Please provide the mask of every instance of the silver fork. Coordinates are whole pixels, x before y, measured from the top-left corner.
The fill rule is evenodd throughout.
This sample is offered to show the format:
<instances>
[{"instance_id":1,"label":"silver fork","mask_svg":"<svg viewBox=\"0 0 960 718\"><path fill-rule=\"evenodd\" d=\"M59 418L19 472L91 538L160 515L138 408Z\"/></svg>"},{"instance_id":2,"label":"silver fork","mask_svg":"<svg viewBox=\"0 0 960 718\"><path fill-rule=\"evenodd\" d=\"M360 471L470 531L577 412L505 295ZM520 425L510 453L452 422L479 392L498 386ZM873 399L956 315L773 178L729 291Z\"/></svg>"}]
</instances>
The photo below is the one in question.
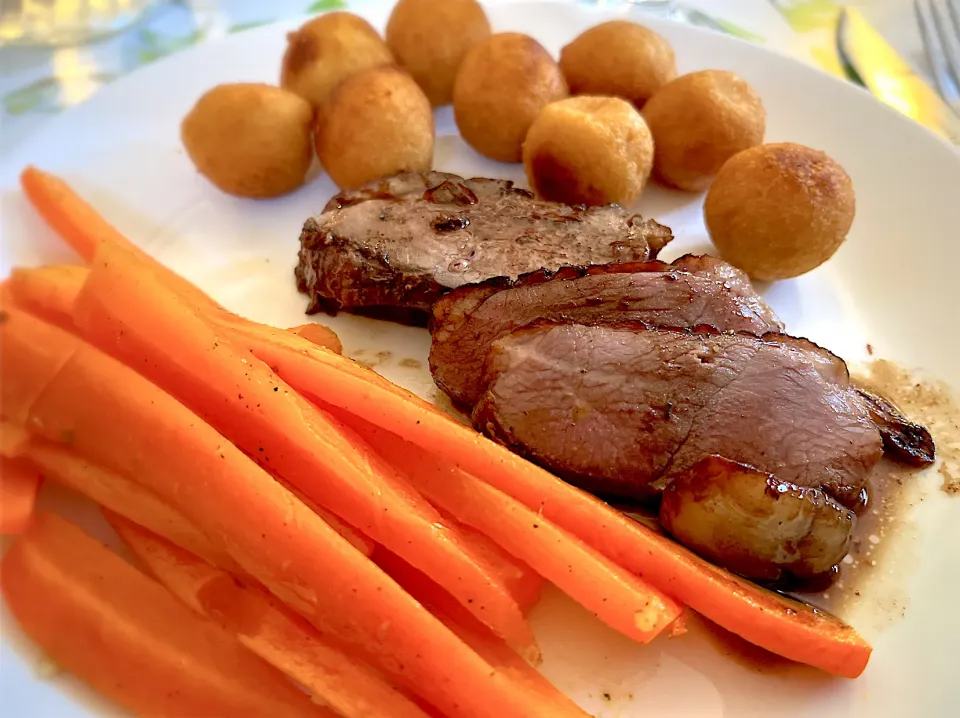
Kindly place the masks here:
<instances>
[{"instance_id":1,"label":"silver fork","mask_svg":"<svg viewBox=\"0 0 960 718\"><path fill-rule=\"evenodd\" d=\"M960 6L960 0L914 0L914 7L926 55L940 94L956 113L960 116Z\"/></svg>"}]
</instances>

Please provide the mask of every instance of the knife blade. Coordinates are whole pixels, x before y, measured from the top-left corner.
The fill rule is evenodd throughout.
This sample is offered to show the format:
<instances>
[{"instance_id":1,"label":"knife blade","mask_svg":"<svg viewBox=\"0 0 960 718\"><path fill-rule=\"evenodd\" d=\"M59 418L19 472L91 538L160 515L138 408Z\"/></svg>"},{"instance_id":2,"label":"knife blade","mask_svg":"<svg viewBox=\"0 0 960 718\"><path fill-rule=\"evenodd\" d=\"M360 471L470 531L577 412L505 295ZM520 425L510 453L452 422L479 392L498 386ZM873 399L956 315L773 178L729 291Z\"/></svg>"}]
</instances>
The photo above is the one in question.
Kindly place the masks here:
<instances>
[{"instance_id":1,"label":"knife blade","mask_svg":"<svg viewBox=\"0 0 960 718\"><path fill-rule=\"evenodd\" d=\"M960 118L926 81L921 78L911 67L887 42L860 12L847 6L841 14L837 29L837 46L842 58L857 74L869 90L879 99L954 144L960 146Z\"/></svg>"}]
</instances>

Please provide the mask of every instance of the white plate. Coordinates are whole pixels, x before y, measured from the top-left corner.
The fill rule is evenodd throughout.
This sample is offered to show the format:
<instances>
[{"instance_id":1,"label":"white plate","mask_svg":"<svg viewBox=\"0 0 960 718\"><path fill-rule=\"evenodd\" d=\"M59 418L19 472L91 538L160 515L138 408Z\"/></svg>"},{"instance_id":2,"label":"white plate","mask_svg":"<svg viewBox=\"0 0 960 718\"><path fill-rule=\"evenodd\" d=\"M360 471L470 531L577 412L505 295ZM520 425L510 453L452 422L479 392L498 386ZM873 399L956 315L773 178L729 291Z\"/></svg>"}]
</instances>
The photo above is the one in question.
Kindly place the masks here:
<instances>
[{"instance_id":1,"label":"white plate","mask_svg":"<svg viewBox=\"0 0 960 718\"><path fill-rule=\"evenodd\" d=\"M768 140L792 140L825 150L847 167L857 189L858 216L849 240L826 266L797 280L778 283L764 292L792 333L807 336L853 361L865 359L868 341L877 353L960 386L958 311L960 304L960 154L857 89L785 57L723 35L648 20L675 45L681 71L721 67L741 74L760 92L768 111ZM217 83L245 80L275 82L287 27L271 26L191 49L119 80L79 107L59 117L2 167L2 273L14 266L74 259L35 215L17 189L17 173L28 162L62 175L126 234L239 313L280 326L302 323L306 300L296 292L292 275L302 220L321 209L335 188L321 176L291 196L267 203L235 199L216 191L194 172L179 143L178 123L200 94ZM725 656L725 651L698 633L641 647L619 637L559 596L549 595L533 617L546 654L545 673L586 708L601 716L831 716L956 716L960 693L953 656L960 637L960 614L954 606L960 583L960 521L950 519L960 508L936 490L936 476L922 479L928 499L917 510L909 559L890 566L896 590L908 599L905 616L893 622L873 610L882 597L869 592L847 617L874 642L875 654L865 674L856 681L835 680L805 668L763 672ZM0 714L12 716L88 716L114 712L70 679L44 680L37 673L37 655L5 613L0 674ZM428 397L436 394L426 370L401 366L400 359L426 360L427 332L343 315L329 322L342 335L347 353L390 351L377 370ZM495 29L527 31L554 53L585 28L617 13L560 4L527 3L493 8L490 13ZM700 214L701 197L652 188L641 199L639 210L671 226L677 236L666 257L710 249ZM448 108L438 112L437 168L463 174L522 179L522 168L484 161L459 140ZM380 10L369 18L382 29L386 18Z\"/></svg>"}]
</instances>

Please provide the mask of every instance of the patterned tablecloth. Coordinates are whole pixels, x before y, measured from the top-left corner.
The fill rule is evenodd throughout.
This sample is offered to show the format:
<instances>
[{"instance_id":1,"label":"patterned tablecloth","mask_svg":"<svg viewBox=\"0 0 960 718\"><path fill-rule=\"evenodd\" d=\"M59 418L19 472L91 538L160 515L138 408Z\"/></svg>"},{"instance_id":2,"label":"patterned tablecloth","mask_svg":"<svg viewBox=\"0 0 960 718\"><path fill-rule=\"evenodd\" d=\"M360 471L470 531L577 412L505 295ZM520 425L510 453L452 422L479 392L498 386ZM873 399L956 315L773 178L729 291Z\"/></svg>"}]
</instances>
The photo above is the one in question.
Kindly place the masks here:
<instances>
[{"instance_id":1,"label":"patterned tablecloth","mask_svg":"<svg viewBox=\"0 0 960 718\"><path fill-rule=\"evenodd\" d=\"M48 117L88 98L103 85L124 74L187 47L283 19L298 17L333 9L359 9L372 3L391 4L394 0L202 0L161 0L138 25L111 39L86 46L51 49L0 46L0 158L40 128ZM785 50L828 71L844 75L835 48L834 28L841 4L832 0L679 0L693 22ZM866 0L848 3L861 9L892 43L921 73L926 71L909 0ZM600 3L613 4L630 0L593 0ZM513 0L486 0L488 4L509 2Z\"/></svg>"}]
</instances>

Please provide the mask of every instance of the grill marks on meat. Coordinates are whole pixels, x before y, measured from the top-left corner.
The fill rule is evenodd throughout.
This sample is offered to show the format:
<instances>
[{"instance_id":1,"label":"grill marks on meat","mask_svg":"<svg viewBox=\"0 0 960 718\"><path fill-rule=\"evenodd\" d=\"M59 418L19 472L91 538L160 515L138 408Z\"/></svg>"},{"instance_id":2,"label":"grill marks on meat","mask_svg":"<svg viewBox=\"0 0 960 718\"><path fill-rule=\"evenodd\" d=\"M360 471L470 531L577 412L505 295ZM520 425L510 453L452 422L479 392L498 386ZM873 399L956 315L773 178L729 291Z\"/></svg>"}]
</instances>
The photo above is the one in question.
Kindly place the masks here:
<instances>
[{"instance_id":1,"label":"grill marks on meat","mask_svg":"<svg viewBox=\"0 0 960 718\"><path fill-rule=\"evenodd\" d=\"M538 269L553 271L565 266L647 261L672 239L670 229L613 205L602 207L574 207L536 200L530 192L514 187L512 182L488 179L465 179L445 172L405 173L332 198L322 214L304 223L296 275L299 289L312 297L308 311L391 307L425 313L442 294L456 287L497 277L515 278Z\"/></svg>"},{"instance_id":2,"label":"grill marks on meat","mask_svg":"<svg viewBox=\"0 0 960 718\"><path fill-rule=\"evenodd\" d=\"M668 264L658 261L560 269L557 273L536 272L513 281L501 277L483 283L461 287L437 301L432 310L430 365L436 383L458 403L472 407L483 390L483 363L493 341L538 319L589 324L606 324L635 321L657 326L693 327L704 323L724 330L747 331L759 334L782 329L779 319L754 291L747 276L727 263L713 257L688 255Z\"/></svg>"},{"instance_id":3,"label":"grill marks on meat","mask_svg":"<svg viewBox=\"0 0 960 718\"><path fill-rule=\"evenodd\" d=\"M778 334L755 335L722 333L709 329L654 329L639 325L592 326L538 322L494 341L486 366L487 387L473 411L473 422L480 430L577 485L597 494L642 500L658 494L674 478L706 456L715 455L754 467L800 487L821 488L847 506L855 502L870 469L883 453L880 434L851 384L843 361L811 342Z\"/></svg>"}]
</instances>

